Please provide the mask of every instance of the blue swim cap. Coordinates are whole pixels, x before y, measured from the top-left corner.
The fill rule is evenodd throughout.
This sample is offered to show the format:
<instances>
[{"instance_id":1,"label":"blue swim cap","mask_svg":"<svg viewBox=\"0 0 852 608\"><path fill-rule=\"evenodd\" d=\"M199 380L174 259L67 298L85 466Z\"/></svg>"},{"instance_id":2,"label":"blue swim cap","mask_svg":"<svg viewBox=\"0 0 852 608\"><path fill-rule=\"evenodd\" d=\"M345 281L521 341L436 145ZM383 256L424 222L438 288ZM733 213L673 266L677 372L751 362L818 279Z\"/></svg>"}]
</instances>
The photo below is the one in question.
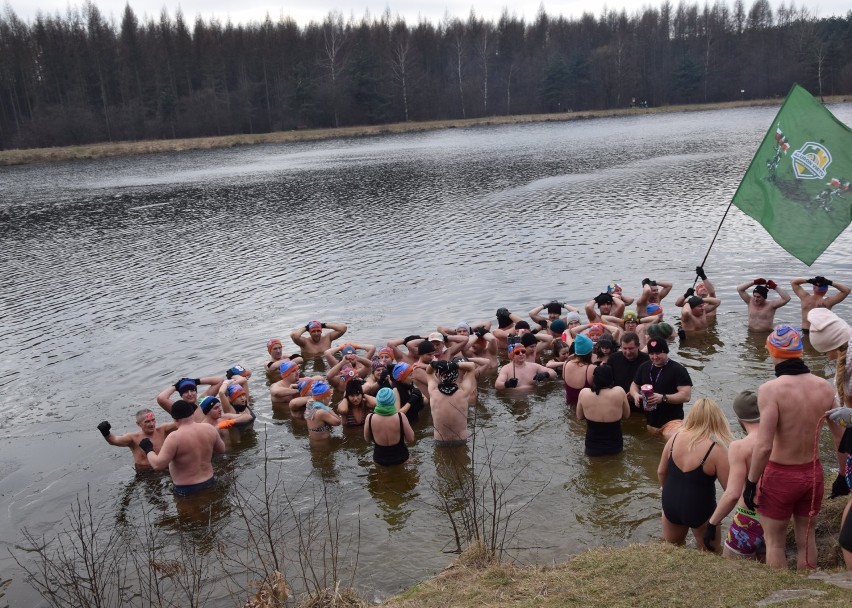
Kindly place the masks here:
<instances>
[{"instance_id":1,"label":"blue swim cap","mask_svg":"<svg viewBox=\"0 0 852 608\"><path fill-rule=\"evenodd\" d=\"M313 384L311 389L311 393L313 397L321 397L326 395L331 391L331 387L326 383L322 381L318 381Z\"/></svg>"},{"instance_id":2,"label":"blue swim cap","mask_svg":"<svg viewBox=\"0 0 852 608\"><path fill-rule=\"evenodd\" d=\"M579 334L581 335L576 336L574 343L574 350L575 354L580 355L587 355L592 353L593 348L594 344L592 340L584 334Z\"/></svg>"},{"instance_id":3,"label":"blue swim cap","mask_svg":"<svg viewBox=\"0 0 852 608\"><path fill-rule=\"evenodd\" d=\"M182 395L184 393L189 390L197 390L197 386L193 379L185 378L181 378L176 385L177 392Z\"/></svg>"},{"instance_id":4,"label":"blue swim cap","mask_svg":"<svg viewBox=\"0 0 852 608\"><path fill-rule=\"evenodd\" d=\"M407 377L413 370L409 364L405 363L399 363L394 366L392 372L392 376L394 380L399 381L404 381Z\"/></svg>"},{"instance_id":5,"label":"blue swim cap","mask_svg":"<svg viewBox=\"0 0 852 608\"><path fill-rule=\"evenodd\" d=\"M207 396L201 400L199 406L204 414L207 415L214 406L220 402L218 398L214 396Z\"/></svg>"},{"instance_id":6,"label":"blue swim cap","mask_svg":"<svg viewBox=\"0 0 852 608\"><path fill-rule=\"evenodd\" d=\"M292 361L287 360L282 362L279 366L279 373L282 379L286 377L293 370L298 368L298 364Z\"/></svg>"},{"instance_id":7,"label":"blue swim cap","mask_svg":"<svg viewBox=\"0 0 852 608\"><path fill-rule=\"evenodd\" d=\"M566 330L567 324L561 319L555 319L550 325L550 330L556 334L560 334Z\"/></svg>"},{"instance_id":8,"label":"blue swim cap","mask_svg":"<svg viewBox=\"0 0 852 608\"><path fill-rule=\"evenodd\" d=\"M239 365L235 365L226 371L226 379L230 379L234 376L243 376L246 372L245 368Z\"/></svg>"}]
</instances>

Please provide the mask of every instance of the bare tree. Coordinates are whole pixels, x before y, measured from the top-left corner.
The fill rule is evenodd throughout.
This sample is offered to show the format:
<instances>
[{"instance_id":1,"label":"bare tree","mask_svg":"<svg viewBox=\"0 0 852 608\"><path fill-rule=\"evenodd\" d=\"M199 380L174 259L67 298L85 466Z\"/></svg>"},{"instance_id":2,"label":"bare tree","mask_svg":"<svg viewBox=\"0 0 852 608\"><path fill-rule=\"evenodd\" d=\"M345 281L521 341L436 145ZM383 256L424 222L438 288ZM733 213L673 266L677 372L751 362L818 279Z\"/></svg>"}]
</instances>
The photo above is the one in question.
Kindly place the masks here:
<instances>
[{"instance_id":1,"label":"bare tree","mask_svg":"<svg viewBox=\"0 0 852 608\"><path fill-rule=\"evenodd\" d=\"M333 117L335 127L339 127L339 79L345 63L343 53L346 37L342 14L338 11L331 11L323 22L322 31L323 38L322 53L319 63L328 73L330 80Z\"/></svg>"}]
</instances>

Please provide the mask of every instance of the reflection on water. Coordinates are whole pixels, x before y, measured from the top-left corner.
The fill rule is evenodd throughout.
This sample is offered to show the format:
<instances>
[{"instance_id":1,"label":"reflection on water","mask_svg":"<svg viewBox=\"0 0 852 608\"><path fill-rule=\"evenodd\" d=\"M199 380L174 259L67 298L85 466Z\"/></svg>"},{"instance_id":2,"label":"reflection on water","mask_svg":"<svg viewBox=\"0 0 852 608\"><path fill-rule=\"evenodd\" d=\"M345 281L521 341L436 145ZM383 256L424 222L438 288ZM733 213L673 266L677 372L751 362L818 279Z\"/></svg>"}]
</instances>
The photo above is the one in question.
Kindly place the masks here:
<instances>
[{"instance_id":1,"label":"reflection on water","mask_svg":"<svg viewBox=\"0 0 852 608\"><path fill-rule=\"evenodd\" d=\"M235 361L261 371L269 338L281 337L287 353L295 350L288 333L313 318L347 323L346 339L375 344L450 323L488 319L503 305L520 315L553 297L580 307L614 279L637 297L642 276L674 281L672 300L688 286L741 175L771 121L775 109L748 109L472 129L11 168L0 171L0 232L3 242L0 330L0 439L1 550L19 543L21 527L55 532L75 495L89 485L98 511L119 522L138 522L149 509L167 530L204 529L227 541L236 484L260 474L265 455L296 510L312 508L317 484L324 484L341 500L340 524L363 534L359 557L365 586L382 597L445 567L452 535L434 492L453 475L480 462L472 445L456 454L433 448L429 415L418 421L411 461L392 473L376 468L358 430L336 430L330 443L311 445L304 422L272 409L262 372L251 379L257 433L245 433L215 466L220 481L207 505L178 503L163 476L137 478L126 451L107 446L94 427L107 418L117 433L134 430L133 411L152 404L157 391L180 377L220 374ZM481 381L475 417L477 446L494 454L498 472L522 496L536 496L524 516L522 560L546 563L587 547L642 541L659 536L659 491L655 472L663 442L645 434L641 418L625 421L625 453L593 462L583 454L584 425L575 421L557 381L521 395L496 394L492 375ZM705 265L722 300L715 326L671 352L691 372L696 394L712 397L729 413L733 395L773 377L763 344L766 336L746 330L746 310L734 287L750 276L849 276L849 236L843 235L811 270L788 256L748 216L732 210ZM0 567L15 579L7 595L14 604L34 603L7 551L0 551ZM776 313L777 322L799 322L796 299ZM380 578L373 575L379 565L404 560L406 567ZM808 349L805 361L820 371L825 359ZM852 123L852 105L833 107L840 119ZM307 362L304 373L327 369L321 358ZM846 301L835 309L843 316L851 309Z\"/></svg>"}]
</instances>

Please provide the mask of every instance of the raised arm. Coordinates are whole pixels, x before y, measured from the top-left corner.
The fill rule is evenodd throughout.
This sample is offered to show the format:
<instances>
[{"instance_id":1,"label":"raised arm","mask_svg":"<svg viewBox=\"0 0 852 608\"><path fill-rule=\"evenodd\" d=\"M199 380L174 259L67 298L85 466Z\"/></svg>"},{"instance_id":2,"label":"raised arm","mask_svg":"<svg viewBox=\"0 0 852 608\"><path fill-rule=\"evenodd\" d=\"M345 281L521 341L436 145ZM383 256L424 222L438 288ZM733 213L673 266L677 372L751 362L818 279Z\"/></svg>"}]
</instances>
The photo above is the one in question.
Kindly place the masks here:
<instances>
[{"instance_id":1,"label":"raised arm","mask_svg":"<svg viewBox=\"0 0 852 608\"><path fill-rule=\"evenodd\" d=\"M301 347L305 345L307 339L302 335L308 331L308 325L306 325L297 327L290 332L290 337L293 342L297 345Z\"/></svg>"},{"instance_id":2,"label":"raised arm","mask_svg":"<svg viewBox=\"0 0 852 608\"><path fill-rule=\"evenodd\" d=\"M528 312L528 316L529 314L530 319L537 323L538 323L547 319L540 314L544 309L548 305L544 304L536 307Z\"/></svg>"},{"instance_id":3,"label":"raised arm","mask_svg":"<svg viewBox=\"0 0 852 608\"><path fill-rule=\"evenodd\" d=\"M671 281L657 280L656 285L660 287L659 300L661 301L669 294L672 289L673 285Z\"/></svg>"},{"instance_id":4,"label":"raised arm","mask_svg":"<svg viewBox=\"0 0 852 608\"><path fill-rule=\"evenodd\" d=\"M740 284L736 287L738 294L743 301L747 304L751 303L751 295L745 291L758 283L755 282L763 279L754 279Z\"/></svg>"},{"instance_id":5,"label":"raised arm","mask_svg":"<svg viewBox=\"0 0 852 608\"><path fill-rule=\"evenodd\" d=\"M801 277L797 277L791 280L791 287L795 295L801 299L809 295L802 286L805 282L806 284L809 280L807 278Z\"/></svg>"},{"instance_id":6,"label":"raised arm","mask_svg":"<svg viewBox=\"0 0 852 608\"><path fill-rule=\"evenodd\" d=\"M771 282L774 286L773 288L780 298L770 302L771 306L776 309L781 307L788 303L791 299L791 296L782 288L778 285L773 282ZM766 283L769 285L770 282Z\"/></svg>"},{"instance_id":7,"label":"raised arm","mask_svg":"<svg viewBox=\"0 0 852 608\"><path fill-rule=\"evenodd\" d=\"M346 333L347 329L347 325L343 323L322 323L323 327L333 330L328 334L331 341L335 340L339 338Z\"/></svg>"},{"instance_id":8,"label":"raised arm","mask_svg":"<svg viewBox=\"0 0 852 608\"><path fill-rule=\"evenodd\" d=\"M340 351L343 345L336 346L332 346L324 351L323 355L329 365L333 366L337 366L338 364L342 364L345 359L338 360L335 355Z\"/></svg>"},{"instance_id":9,"label":"raised arm","mask_svg":"<svg viewBox=\"0 0 852 608\"><path fill-rule=\"evenodd\" d=\"M839 292L825 299L825 303L828 308L830 308L842 301L850 294L850 288L841 283L834 281L827 281L828 285L832 286Z\"/></svg>"}]
</instances>

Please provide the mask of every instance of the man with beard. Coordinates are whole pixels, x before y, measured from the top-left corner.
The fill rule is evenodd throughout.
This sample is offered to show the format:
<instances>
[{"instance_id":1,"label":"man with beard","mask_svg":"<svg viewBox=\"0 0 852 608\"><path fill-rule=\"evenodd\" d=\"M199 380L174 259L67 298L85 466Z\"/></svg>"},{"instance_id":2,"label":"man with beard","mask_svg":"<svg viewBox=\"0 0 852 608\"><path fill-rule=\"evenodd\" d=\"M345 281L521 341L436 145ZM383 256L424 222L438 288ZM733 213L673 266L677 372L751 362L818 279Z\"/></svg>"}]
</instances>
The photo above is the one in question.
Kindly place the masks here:
<instances>
[{"instance_id":1,"label":"man with beard","mask_svg":"<svg viewBox=\"0 0 852 608\"><path fill-rule=\"evenodd\" d=\"M433 435L436 447L447 447L465 445L468 435L467 421L468 405L468 394L463 390L459 390L458 381L460 368L469 373L473 371L476 366L471 362L462 362L437 360L432 361L428 369L428 387L432 417L434 426Z\"/></svg>"},{"instance_id":2,"label":"man with beard","mask_svg":"<svg viewBox=\"0 0 852 608\"><path fill-rule=\"evenodd\" d=\"M757 278L750 281L745 282L737 286L737 291L742 300L747 304L748 312L748 328L757 331L773 331L775 311L790 301L790 295L773 281L761 278ZM770 289L775 290L780 297L770 301L768 297ZM747 288L755 286L751 295L745 292Z\"/></svg>"},{"instance_id":3,"label":"man with beard","mask_svg":"<svg viewBox=\"0 0 852 608\"><path fill-rule=\"evenodd\" d=\"M341 337L347 330L347 326L342 323L326 323L316 320L312 320L305 325L294 329L290 334L292 341L300 347L303 356L315 356L323 354L326 350L330 348L333 341ZM327 333L323 333L324 328L332 330ZM303 334L307 332L310 336L305 338Z\"/></svg>"},{"instance_id":4,"label":"man with beard","mask_svg":"<svg viewBox=\"0 0 852 608\"><path fill-rule=\"evenodd\" d=\"M667 340L655 338L649 340L647 345L649 361L639 366L630 388L634 403L644 403L643 408L646 414L646 422L648 430L656 434L661 434L667 439L673 435L682 423L684 416L683 405L691 399L692 381L685 367L669 358L669 350ZM643 400L643 386L650 386Z\"/></svg>"}]
</instances>

